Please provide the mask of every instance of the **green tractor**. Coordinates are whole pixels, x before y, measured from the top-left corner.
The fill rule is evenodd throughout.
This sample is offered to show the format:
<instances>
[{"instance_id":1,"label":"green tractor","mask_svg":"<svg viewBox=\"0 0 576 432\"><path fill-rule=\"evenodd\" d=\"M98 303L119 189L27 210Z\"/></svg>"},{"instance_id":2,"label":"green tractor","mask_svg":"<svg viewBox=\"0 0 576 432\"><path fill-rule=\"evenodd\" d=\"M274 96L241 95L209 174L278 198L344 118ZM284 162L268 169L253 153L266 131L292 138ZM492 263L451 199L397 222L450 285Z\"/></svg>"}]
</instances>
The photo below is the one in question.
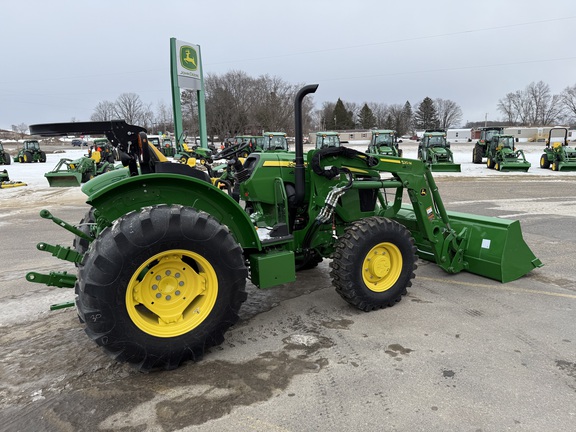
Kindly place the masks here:
<instances>
[{"instance_id":1,"label":"green tractor","mask_svg":"<svg viewBox=\"0 0 576 432\"><path fill-rule=\"evenodd\" d=\"M151 149L144 129L121 121L31 125L31 132L45 136L72 133L106 133L116 138L126 169L105 173L83 186L89 208L78 228L42 209L40 215L77 236L73 248L40 242L38 248L77 265L77 273L53 272L46 274L31 272L26 275L28 281L75 289L77 312L88 336L115 360L130 363L140 370L173 369L188 360L199 360L207 348L223 343L225 332L238 321L238 312L246 297L246 278L262 290L296 281L296 271L313 268L324 259L331 259L331 276L337 293L348 303L365 312L395 305L407 292L415 275L417 256L435 263L450 274L466 271L505 282L519 278L541 264L524 241L518 221L446 211L429 168L422 161L362 153L346 147L331 147L303 153L302 103L305 96L316 91L317 84L303 87L295 96L295 152L255 152L233 167L243 203L237 203L229 194L212 185L206 173L184 164L170 163Z\"/></svg>"},{"instance_id":2,"label":"green tractor","mask_svg":"<svg viewBox=\"0 0 576 432\"><path fill-rule=\"evenodd\" d=\"M476 164L480 164L483 162L483 158L487 156L488 149L495 135L502 135L504 131L504 127L486 127L480 129L480 138L476 143L473 149L472 162Z\"/></svg>"},{"instance_id":3,"label":"green tractor","mask_svg":"<svg viewBox=\"0 0 576 432\"><path fill-rule=\"evenodd\" d=\"M42 163L46 162L46 153L40 149L40 143L36 140L25 140L22 149L20 149L17 155L16 160L21 163L41 162Z\"/></svg>"},{"instance_id":4,"label":"green tractor","mask_svg":"<svg viewBox=\"0 0 576 432\"><path fill-rule=\"evenodd\" d=\"M371 139L370 143L366 152L371 154L375 154L399 157L402 157L402 149L399 149L396 131L392 130L372 130Z\"/></svg>"},{"instance_id":5,"label":"green tractor","mask_svg":"<svg viewBox=\"0 0 576 432\"><path fill-rule=\"evenodd\" d=\"M531 163L526 160L523 150L516 150L515 145L515 137L512 135L493 135L486 150L487 163L487 167L493 169L500 171L520 171L527 172L531 166Z\"/></svg>"},{"instance_id":6,"label":"green tractor","mask_svg":"<svg viewBox=\"0 0 576 432\"><path fill-rule=\"evenodd\" d=\"M1 141L0 142L0 165L10 165L11 163L11 157L9 153L5 150Z\"/></svg>"},{"instance_id":7,"label":"green tractor","mask_svg":"<svg viewBox=\"0 0 576 432\"><path fill-rule=\"evenodd\" d=\"M546 169L551 168L555 171L576 171L576 149L572 147L568 146L568 129L563 127L555 127L550 129L549 134L544 151L540 159L540 168Z\"/></svg>"},{"instance_id":8,"label":"green tractor","mask_svg":"<svg viewBox=\"0 0 576 432\"><path fill-rule=\"evenodd\" d=\"M89 156L84 156L78 159L74 160L67 158L60 159L54 169L44 174L51 188L52 187L75 187L87 182L97 176L115 169L114 162L114 157L104 146L102 142L95 150L91 150Z\"/></svg>"},{"instance_id":9,"label":"green tractor","mask_svg":"<svg viewBox=\"0 0 576 432\"><path fill-rule=\"evenodd\" d=\"M287 139L287 134L283 132L264 132L263 136L264 138L261 147L261 151L266 152L289 152L289 147Z\"/></svg>"},{"instance_id":10,"label":"green tractor","mask_svg":"<svg viewBox=\"0 0 576 432\"><path fill-rule=\"evenodd\" d=\"M325 148L336 147L340 147L341 144L338 132L326 131L321 132L316 132L316 140L315 147L317 150Z\"/></svg>"},{"instance_id":11,"label":"green tractor","mask_svg":"<svg viewBox=\"0 0 576 432\"><path fill-rule=\"evenodd\" d=\"M164 138L162 144L161 152L166 156L169 157L173 157L175 153L175 148L173 142L171 138Z\"/></svg>"},{"instance_id":12,"label":"green tractor","mask_svg":"<svg viewBox=\"0 0 576 432\"><path fill-rule=\"evenodd\" d=\"M234 138L234 143L239 146L247 142L248 146L242 152L239 156L245 158L251 153L255 151L262 151L264 144L265 139L264 136L246 135L239 135Z\"/></svg>"},{"instance_id":13,"label":"green tractor","mask_svg":"<svg viewBox=\"0 0 576 432\"><path fill-rule=\"evenodd\" d=\"M420 141L418 149L418 159L429 165L432 171L451 172L460 172L461 168L460 164L455 164L453 154L450 148L450 144L446 138L446 130L427 130Z\"/></svg>"}]
</instances>

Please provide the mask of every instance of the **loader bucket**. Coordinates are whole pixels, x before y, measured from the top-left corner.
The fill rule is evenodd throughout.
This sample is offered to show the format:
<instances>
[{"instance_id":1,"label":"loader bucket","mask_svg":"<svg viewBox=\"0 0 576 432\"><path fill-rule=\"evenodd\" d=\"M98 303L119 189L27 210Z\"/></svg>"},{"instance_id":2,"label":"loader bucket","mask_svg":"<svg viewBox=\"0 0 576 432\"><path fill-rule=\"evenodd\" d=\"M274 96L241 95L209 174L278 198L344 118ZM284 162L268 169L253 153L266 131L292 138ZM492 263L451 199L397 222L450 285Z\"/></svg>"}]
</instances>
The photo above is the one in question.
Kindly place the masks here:
<instances>
[{"instance_id":1,"label":"loader bucket","mask_svg":"<svg viewBox=\"0 0 576 432\"><path fill-rule=\"evenodd\" d=\"M452 229L457 233L461 234L464 239L461 245L464 249L463 253L464 269L469 272L505 283L518 279L532 270L543 265L526 244L523 238L519 221L513 221L500 218L483 216L457 212L447 212ZM420 258L435 262L435 257L429 241L423 238L418 228L413 210L409 206L404 206L394 219L407 227L414 237Z\"/></svg>"},{"instance_id":2,"label":"loader bucket","mask_svg":"<svg viewBox=\"0 0 576 432\"><path fill-rule=\"evenodd\" d=\"M519 161L509 161L501 162L498 167L498 170L504 172L519 171L523 172L527 172L531 166L530 162L526 162L518 160Z\"/></svg>"},{"instance_id":3,"label":"loader bucket","mask_svg":"<svg viewBox=\"0 0 576 432\"><path fill-rule=\"evenodd\" d=\"M562 161L558 163L558 171L576 171L576 162L571 162L573 161L568 162Z\"/></svg>"},{"instance_id":4,"label":"loader bucket","mask_svg":"<svg viewBox=\"0 0 576 432\"><path fill-rule=\"evenodd\" d=\"M81 185L81 179L82 175L78 172L68 171L57 171L53 172L49 172L44 174L47 179L50 187L77 187Z\"/></svg>"},{"instance_id":5,"label":"loader bucket","mask_svg":"<svg viewBox=\"0 0 576 432\"><path fill-rule=\"evenodd\" d=\"M439 163L431 164L430 167L433 172L461 172L461 165L447 162L445 163Z\"/></svg>"}]
</instances>

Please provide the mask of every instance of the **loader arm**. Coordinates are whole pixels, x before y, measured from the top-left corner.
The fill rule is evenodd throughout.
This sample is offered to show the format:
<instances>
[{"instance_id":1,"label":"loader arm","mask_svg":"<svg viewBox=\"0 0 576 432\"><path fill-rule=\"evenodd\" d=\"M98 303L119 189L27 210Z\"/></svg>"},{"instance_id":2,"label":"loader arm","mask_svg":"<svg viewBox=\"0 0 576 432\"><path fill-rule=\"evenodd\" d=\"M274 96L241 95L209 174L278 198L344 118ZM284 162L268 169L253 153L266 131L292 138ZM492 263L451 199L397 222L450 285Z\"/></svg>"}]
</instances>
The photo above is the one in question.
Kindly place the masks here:
<instances>
[{"instance_id":1,"label":"loader arm","mask_svg":"<svg viewBox=\"0 0 576 432\"><path fill-rule=\"evenodd\" d=\"M522 238L519 222L492 217L474 215L447 211L445 207L429 167L420 160L362 154L354 151L347 153L343 151L338 155L326 153L314 156L311 161L321 161L325 174L312 162L310 170L321 177L332 176L337 172L348 170L354 173L354 178L348 190L373 188L379 195L379 201L385 204L375 209L376 214L395 220L408 228L415 240L420 257L434 262L448 273L467 271L504 282L516 279L542 264L533 254ZM344 196L335 211L344 221L353 220L354 216L347 207ZM397 189L392 203L385 203L383 189ZM402 204L403 195L408 195L410 204ZM320 179L315 183L324 181Z\"/></svg>"}]
</instances>

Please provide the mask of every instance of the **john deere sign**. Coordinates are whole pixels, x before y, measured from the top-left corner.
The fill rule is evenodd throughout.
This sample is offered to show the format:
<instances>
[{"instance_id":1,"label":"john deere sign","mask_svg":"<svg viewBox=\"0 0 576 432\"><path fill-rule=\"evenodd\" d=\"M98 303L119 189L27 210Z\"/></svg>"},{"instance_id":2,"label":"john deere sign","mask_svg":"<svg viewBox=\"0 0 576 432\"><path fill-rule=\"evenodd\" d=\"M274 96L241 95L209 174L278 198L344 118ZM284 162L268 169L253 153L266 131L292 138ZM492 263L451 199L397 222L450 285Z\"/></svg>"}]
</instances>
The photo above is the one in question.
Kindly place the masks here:
<instances>
[{"instance_id":1,"label":"john deere sign","mask_svg":"<svg viewBox=\"0 0 576 432\"><path fill-rule=\"evenodd\" d=\"M199 52L199 46L176 40L176 46L178 55L177 68L178 81L181 88L194 89L198 90L201 89L201 62Z\"/></svg>"},{"instance_id":2,"label":"john deere sign","mask_svg":"<svg viewBox=\"0 0 576 432\"><path fill-rule=\"evenodd\" d=\"M200 46L171 38L170 41L170 63L175 132L176 136L176 147L179 153L182 151L182 144L184 137L181 103L181 89L194 90L197 96L198 118L198 133L200 137L200 143L202 147L207 147L205 103L201 55Z\"/></svg>"}]
</instances>

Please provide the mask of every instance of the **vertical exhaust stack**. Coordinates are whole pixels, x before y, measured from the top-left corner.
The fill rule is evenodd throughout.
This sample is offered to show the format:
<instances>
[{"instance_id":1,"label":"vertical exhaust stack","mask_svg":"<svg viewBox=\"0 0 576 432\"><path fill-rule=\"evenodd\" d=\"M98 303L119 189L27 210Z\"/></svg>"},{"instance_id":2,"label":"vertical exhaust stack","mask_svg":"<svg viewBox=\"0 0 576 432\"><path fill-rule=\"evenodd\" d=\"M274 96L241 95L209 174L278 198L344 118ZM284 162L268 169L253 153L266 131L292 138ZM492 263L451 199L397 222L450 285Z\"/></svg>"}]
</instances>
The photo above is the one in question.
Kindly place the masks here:
<instances>
[{"instance_id":1,"label":"vertical exhaust stack","mask_svg":"<svg viewBox=\"0 0 576 432\"><path fill-rule=\"evenodd\" d=\"M299 90L295 98L294 114L295 118L295 185L296 205L298 206L302 204L305 194L305 178L303 141L302 136L303 132L302 123L302 102L305 96L316 91L318 87L318 84L312 84L304 87Z\"/></svg>"}]
</instances>

